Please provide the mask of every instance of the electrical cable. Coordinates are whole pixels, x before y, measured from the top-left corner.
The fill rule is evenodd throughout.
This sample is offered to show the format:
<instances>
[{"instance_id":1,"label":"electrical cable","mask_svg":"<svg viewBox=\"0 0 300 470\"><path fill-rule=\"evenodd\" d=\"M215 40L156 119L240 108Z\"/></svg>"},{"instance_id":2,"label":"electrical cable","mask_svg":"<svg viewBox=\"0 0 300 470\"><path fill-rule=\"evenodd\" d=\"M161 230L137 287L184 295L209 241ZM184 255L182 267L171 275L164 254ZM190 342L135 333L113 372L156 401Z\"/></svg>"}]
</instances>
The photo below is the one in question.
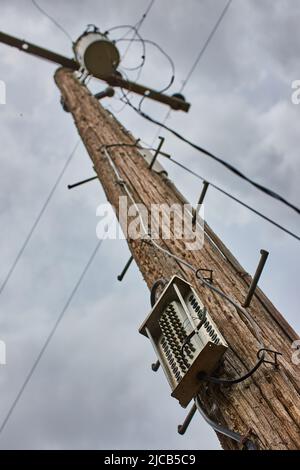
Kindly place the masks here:
<instances>
[{"instance_id":1,"label":"electrical cable","mask_svg":"<svg viewBox=\"0 0 300 470\"><path fill-rule=\"evenodd\" d=\"M137 36L137 41L141 42L142 46L142 63L137 67L138 71L138 73L134 81L138 81L142 71L142 69L144 65L146 57L146 48L145 43L136 26L128 25L120 25L111 28L105 31L104 35L106 36L107 35L112 31L125 28L134 31L134 36ZM126 94L122 88L123 97L125 95L126 97L130 96L131 90L130 85L129 87ZM126 74L122 67L122 72L126 77L127 81L130 81ZM126 106L126 104L122 106L120 110L118 110L118 113L122 111ZM119 97L120 101L122 101L121 97L120 99Z\"/></svg>"},{"instance_id":2,"label":"electrical cable","mask_svg":"<svg viewBox=\"0 0 300 470\"><path fill-rule=\"evenodd\" d=\"M124 71L133 71L138 70L138 73L134 81L137 81L140 77L143 68L145 64L146 58L146 48L144 40L141 36L140 39L120 39L117 41L129 41L129 45L127 46L131 46L132 42L136 41L141 42L142 46L142 51L141 60L140 64L134 67L126 67L122 64L123 59L124 61L124 55L122 56L121 63L121 69L124 74Z\"/></svg>"},{"instance_id":3,"label":"electrical cable","mask_svg":"<svg viewBox=\"0 0 300 470\"><path fill-rule=\"evenodd\" d=\"M230 7L232 0L229 0L226 5L216 23L210 33L208 37L200 51L196 59L186 77L180 89L180 93L183 91L194 72L195 71L198 64L205 52L210 43L213 38Z\"/></svg>"},{"instance_id":4,"label":"electrical cable","mask_svg":"<svg viewBox=\"0 0 300 470\"><path fill-rule=\"evenodd\" d=\"M145 12L142 16L138 23L136 25L137 28L139 29L144 21L145 21L146 18L153 6L155 2L155 0L151 0Z\"/></svg>"},{"instance_id":5,"label":"electrical cable","mask_svg":"<svg viewBox=\"0 0 300 470\"><path fill-rule=\"evenodd\" d=\"M131 41L135 42L135 41L139 42L142 40L145 48L145 44L150 44L157 48L161 53L168 61L170 65L171 69L171 77L167 85L166 85L161 89L158 90L159 93L163 93L167 91L172 85L174 81L175 77L175 66L174 62L170 56L170 55L166 53L162 47L154 41L146 39L140 38L138 39L120 39L115 41L116 43L122 41ZM130 93L130 87L126 94L124 90L125 89L121 88L122 93L124 98L127 100ZM148 97L146 93L141 99L139 103L138 108L140 111L143 101ZM139 79L144 63L143 63L135 80L136 82ZM126 107L128 103L121 98L120 101L124 101L124 107ZM128 82L129 80L125 72L123 72ZM143 57L146 58L146 47ZM125 108L121 108L122 111Z\"/></svg>"},{"instance_id":6,"label":"electrical cable","mask_svg":"<svg viewBox=\"0 0 300 470\"><path fill-rule=\"evenodd\" d=\"M251 212L257 215L263 219L279 229L285 233L300 241L300 236L292 232L288 229L284 227L272 219L266 216L257 210L225 190L210 181L181 163L169 155L163 152L159 153L169 161L178 166L187 172L203 182L207 182L210 186L247 209ZM106 148L118 147L119 146L136 147L137 149L154 151L157 149L150 147L147 143L143 141L143 144L148 146L144 148L138 145L141 140L139 139L134 143L136 144L119 143L106 146Z\"/></svg>"},{"instance_id":7,"label":"electrical cable","mask_svg":"<svg viewBox=\"0 0 300 470\"><path fill-rule=\"evenodd\" d=\"M142 44L144 49L144 40L140 34L138 30L135 26L131 25L119 25L110 28L105 31L104 34L106 36L110 34L113 31L126 28L127 29L132 30L137 37L136 41L140 41ZM116 40L112 41L115 42L116 42ZM131 41L130 38L129 41Z\"/></svg>"},{"instance_id":8,"label":"electrical cable","mask_svg":"<svg viewBox=\"0 0 300 470\"><path fill-rule=\"evenodd\" d=\"M164 92L168 89L170 88L174 81L175 77L175 65L173 59L164 50L159 44L154 41L147 39L142 39L143 43L152 45L158 49L161 53L168 61L171 67L172 71L171 80L170 78L169 82L163 89L159 90L160 93ZM123 41L137 42L141 42L141 39L119 39L114 42L117 43Z\"/></svg>"},{"instance_id":9,"label":"electrical cable","mask_svg":"<svg viewBox=\"0 0 300 470\"><path fill-rule=\"evenodd\" d=\"M71 293L62 311L56 321L42 348L33 364L22 385L15 399L9 409L0 427L0 434L2 433L8 422L21 397L32 377L44 354L51 341L69 306L72 300L85 276L97 253L104 239L99 240L90 257L80 276Z\"/></svg>"},{"instance_id":10,"label":"electrical cable","mask_svg":"<svg viewBox=\"0 0 300 470\"><path fill-rule=\"evenodd\" d=\"M144 235L150 242L161 251L192 270L200 281L203 287L207 287L227 300L231 305L235 307L237 311L245 316L255 331L257 339L262 347L263 346L263 342L257 326L253 319L248 313L245 308L238 304L226 294L217 288L211 285L211 283L205 280L196 268L195 268L189 263L175 255L169 251L159 246L151 237L151 235L145 226L140 210L127 186L127 184L121 177L108 151L106 146L102 146L102 151L105 155L116 176L118 185L122 186L136 209L140 219L141 225L144 231ZM245 445L250 451L256 448L255 444L239 434L213 422L210 418L207 417L200 405L199 397L195 397L195 402L198 410L208 423L217 431ZM243 376L232 380L223 379L207 376L201 377L202 380L205 380L220 384L237 384L251 376L259 367L264 362L266 349L262 348L259 352L263 353L259 358L259 362L247 373ZM155 294L158 287L164 280L160 279L153 286L151 290L151 305L153 306L155 302ZM197 328L199 330L205 321L206 317L205 312L203 318ZM187 342L195 332L195 329L184 343L182 350Z\"/></svg>"},{"instance_id":11,"label":"electrical cable","mask_svg":"<svg viewBox=\"0 0 300 470\"><path fill-rule=\"evenodd\" d=\"M252 327L262 352L261 356L259 358L259 362L248 372L243 376L232 380L220 379L208 376L202 376L202 380L211 381L218 380L220 384L231 384L238 383L244 380L254 373L263 362L264 362L266 349L259 329L254 320L248 312L247 310L221 290L214 286L201 275L198 269L188 262L187 261L172 253L169 250L162 247L154 240L146 227L139 207L129 189L126 182L122 178L105 145L102 145L101 150L105 155L116 177L117 181L116 181L124 190L131 201L134 208L140 219L140 224L144 234L143 241L148 242L164 254L172 258L182 265L190 269L196 276L196 277L200 282L202 286L208 288L215 293L220 296L233 306L240 315L247 319L248 323Z\"/></svg>"},{"instance_id":12,"label":"electrical cable","mask_svg":"<svg viewBox=\"0 0 300 470\"><path fill-rule=\"evenodd\" d=\"M150 40L144 40L145 43L150 43L157 47L160 52L166 57L170 64L172 70L172 74L170 79L167 85L161 89L158 90L159 93L163 93L167 91L172 85L174 81L175 77L175 65L171 57L156 43ZM140 100L138 104L138 109L141 110L141 107L144 101L148 96L146 92ZM121 90L123 97L127 99L130 95L130 87L126 94L124 90L121 86ZM141 67L137 76L135 80L135 82L139 80L142 70L142 68L144 64L143 63ZM128 103L121 98L119 98L124 104L122 108L121 107L121 111L126 107ZM123 72L126 77L127 81L129 81L127 74Z\"/></svg>"},{"instance_id":13,"label":"electrical cable","mask_svg":"<svg viewBox=\"0 0 300 470\"><path fill-rule=\"evenodd\" d=\"M183 92L187 84L194 72L202 57L217 31L227 12L233 0L229 0L226 5L214 26L196 58L184 80L180 88L179 93ZM166 114L166 115L162 122L164 125L167 121L171 113L171 108ZM152 146L157 138L162 128L159 128L152 142Z\"/></svg>"},{"instance_id":14,"label":"electrical cable","mask_svg":"<svg viewBox=\"0 0 300 470\"><path fill-rule=\"evenodd\" d=\"M201 404L199 397L199 395L197 395L195 399L195 403L198 410L201 415L208 424L217 432L230 438L231 439L244 445L247 450L257 450L256 444L249 439L247 439L243 438L243 436L236 432L226 428L223 426L212 421L205 413Z\"/></svg>"},{"instance_id":15,"label":"electrical cable","mask_svg":"<svg viewBox=\"0 0 300 470\"><path fill-rule=\"evenodd\" d=\"M198 377L199 379L200 380L205 381L216 384L223 385L235 385L240 383L252 376L265 361L265 355L263 355L253 367L251 370L250 370L245 374L237 378L233 379L224 379L200 373Z\"/></svg>"},{"instance_id":16,"label":"electrical cable","mask_svg":"<svg viewBox=\"0 0 300 470\"><path fill-rule=\"evenodd\" d=\"M125 93L123 86L122 88L121 86L121 99L119 95L119 102L120 100L123 104L123 105L119 111L120 112L127 107L127 103L122 100L122 95L128 97L130 96L132 91L131 85L130 83ZM137 75L133 81L133 83L138 81L140 77L142 71L142 67L141 66ZM122 72L128 82L129 84L130 80L127 73L122 69Z\"/></svg>"},{"instance_id":17,"label":"electrical cable","mask_svg":"<svg viewBox=\"0 0 300 470\"><path fill-rule=\"evenodd\" d=\"M123 97L126 101L129 106L138 114L142 117L151 122L157 125L162 127L168 131L180 140L184 142L196 150L212 159L223 166L229 171L233 173L237 176L268 196L280 202L288 207L292 209L298 214L300 214L300 209L296 206L274 191L263 185L255 181L241 172L241 171L231 164L219 157L213 154L213 153L194 143L185 137L175 130L171 128L151 117L147 114L134 106L123 93Z\"/></svg>"},{"instance_id":18,"label":"electrical cable","mask_svg":"<svg viewBox=\"0 0 300 470\"><path fill-rule=\"evenodd\" d=\"M144 233L144 241L147 241L163 253L177 261L180 264L190 269L196 276L203 286L208 288L223 298L237 310L241 315L245 317L255 332L258 341L262 349L266 348L261 337L260 331L251 316L246 309L222 291L214 286L208 281L203 278L198 269L188 262L187 261L172 253L168 250L160 246L151 236L145 225L141 212L130 191L128 188L127 184L121 177L105 145L101 149L104 153L111 167L115 174L118 183L125 191L132 203L140 219L142 229Z\"/></svg>"},{"instance_id":19,"label":"electrical cable","mask_svg":"<svg viewBox=\"0 0 300 470\"><path fill-rule=\"evenodd\" d=\"M74 147L71 153L67 159L51 190L46 199L38 215L33 224L22 245L4 280L1 285L0 290L0 295L1 295L12 275L30 240L38 225L50 202L61 180L72 160L80 143L80 139Z\"/></svg>"},{"instance_id":20,"label":"electrical cable","mask_svg":"<svg viewBox=\"0 0 300 470\"><path fill-rule=\"evenodd\" d=\"M137 31L139 31L148 14L153 6L155 0L151 0L145 12L142 16L140 20L134 25ZM127 46L125 51L122 57L122 60L124 60L132 44L133 43L129 43ZM145 57L146 56L142 55L142 64L138 66L139 69L141 66L142 68L145 62ZM135 70L138 68L137 67L133 68L125 68L125 70ZM135 39L136 35L136 33L135 32L132 38L133 39Z\"/></svg>"},{"instance_id":21,"label":"electrical cable","mask_svg":"<svg viewBox=\"0 0 300 470\"><path fill-rule=\"evenodd\" d=\"M268 222L281 230L287 234L300 241L300 236L297 235L265 215L241 200L215 184L211 182L194 171L179 162L172 157L167 156L167 160L171 162L183 169L190 174L194 176L204 182L206 182L212 187L221 193L225 195L239 204L246 208L253 213L257 215Z\"/></svg>"},{"instance_id":22,"label":"electrical cable","mask_svg":"<svg viewBox=\"0 0 300 470\"><path fill-rule=\"evenodd\" d=\"M159 278L152 286L150 292L150 301L151 307L154 307L155 304L157 299L156 298L157 289L160 287L164 288L166 285L168 281L164 278Z\"/></svg>"},{"instance_id":23,"label":"electrical cable","mask_svg":"<svg viewBox=\"0 0 300 470\"><path fill-rule=\"evenodd\" d=\"M67 30L61 25L48 13L38 4L36 0L31 0L33 5L45 16L62 32L63 32L68 39L73 43L73 40L71 36Z\"/></svg>"},{"instance_id":24,"label":"electrical cable","mask_svg":"<svg viewBox=\"0 0 300 470\"><path fill-rule=\"evenodd\" d=\"M158 49L166 58L169 62L171 66L172 71L172 75L170 80L168 84L159 91L161 93L165 92L166 90L170 88L174 81L175 77L175 67L174 63L172 59L156 42L151 40L143 39L139 33L139 30L143 21L144 21L147 15L154 4L154 0L152 0L149 5L145 13L142 18L135 26L129 25L121 25L113 27L107 30L104 34L106 35L115 30L122 29L126 28L134 31L134 34L132 38L126 38L127 33L122 37L113 41L115 43L128 40L129 44L122 58L123 61L125 56L133 42L141 42L143 47L142 58L142 62L136 67L130 68L122 66L121 69L122 73L125 75L127 80L129 80L125 72L127 70L131 71L135 70L139 70L137 76L134 81L136 82L139 80L146 58L146 49L145 44L147 43L152 45ZM126 93L122 90L124 96L128 97L131 91L129 87L129 89ZM141 107L143 100L148 96L146 95L141 98L141 100L138 107ZM117 112L121 112L127 104L126 102L124 106Z\"/></svg>"}]
</instances>

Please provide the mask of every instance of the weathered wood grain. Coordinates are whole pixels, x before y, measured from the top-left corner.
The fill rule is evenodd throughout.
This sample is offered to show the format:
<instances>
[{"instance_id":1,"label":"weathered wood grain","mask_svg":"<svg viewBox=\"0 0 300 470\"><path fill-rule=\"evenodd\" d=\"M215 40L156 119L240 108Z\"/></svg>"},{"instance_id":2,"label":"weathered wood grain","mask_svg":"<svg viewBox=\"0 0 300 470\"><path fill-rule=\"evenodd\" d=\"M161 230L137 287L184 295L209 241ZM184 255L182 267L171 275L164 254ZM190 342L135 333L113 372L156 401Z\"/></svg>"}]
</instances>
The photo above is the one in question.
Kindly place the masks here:
<instances>
[{"instance_id":1,"label":"weathered wood grain","mask_svg":"<svg viewBox=\"0 0 300 470\"><path fill-rule=\"evenodd\" d=\"M200 394L207 414L216 421L244 435L251 435L260 449L300 449L300 366L293 365L291 343L298 337L291 327L262 292L258 289L248 310L259 328L266 346L282 353L279 370L265 364L247 381L232 387L204 384ZM193 272L145 242L128 240L130 250L149 288L159 277L169 278L176 273L193 284L231 348L227 355L220 371L224 376L231 377L244 373L256 363L256 354L259 346L251 325L226 301L197 281ZM72 115L80 135L93 163L108 200L117 210L119 196L124 196L124 189L116 183L116 178L101 150L101 146L122 142L132 144L135 140L111 114L107 112L89 92L86 87L81 85L67 69L59 69L55 75L55 80ZM183 240L161 240L159 244L173 253L185 259L195 266L213 269L215 285L242 305L251 279L249 275L243 276L244 270L228 249L206 223L204 248L197 251L187 251ZM126 182L136 201L144 204L149 208L151 203L185 203L184 199L168 179L149 170L144 160L135 148L117 147L109 150L112 158L122 177ZM239 449L241 446L227 438L218 435L224 449Z\"/></svg>"}]
</instances>

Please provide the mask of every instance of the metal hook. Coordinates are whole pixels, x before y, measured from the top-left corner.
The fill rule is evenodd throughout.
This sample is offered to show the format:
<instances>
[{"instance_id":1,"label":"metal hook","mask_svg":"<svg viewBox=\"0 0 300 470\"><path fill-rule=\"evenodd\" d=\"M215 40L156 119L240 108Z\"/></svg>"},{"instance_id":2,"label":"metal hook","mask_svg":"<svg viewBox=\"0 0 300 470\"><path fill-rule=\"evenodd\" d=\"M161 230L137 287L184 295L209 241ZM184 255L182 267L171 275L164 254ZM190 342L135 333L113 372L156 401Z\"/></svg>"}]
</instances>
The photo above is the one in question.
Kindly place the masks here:
<instances>
[{"instance_id":1,"label":"metal hook","mask_svg":"<svg viewBox=\"0 0 300 470\"><path fill-rule=\"evenodd\" d=\"M202 279L212 284L213 282L213 270L211 269L205 269L199 268L196 273L196 277L201 280ZM201 272L205 272L209 273L209 277L202 277Z\"/></svg>"},{"instance_id":2,"label":"metal hook","mask_svg":"<svg viewBox=\"0 0 300 470\"><path fill-rule=\"evenodd\" d=\"M264 348L261 348L257 353L257 358L260 359L261 359L261 353L263 352L267 352L271 354L274 354L274 361L272 361L266 360L263 356L263 362L266 364L270 364L274 366L274 367L278 369L280 365L278 361L278 356L283 356L283 354L273 350Z\"/></svg>"},{"instance_id":3,"label":"metal hook","mask_svg":"<svg viewBox=\"0 0 300 470\"><path fill-rule=\"evenodd\" d=\"M160 366L160 362L158 359L156 363L152 363L151 367L154 372L157 372Z\"/></svg>"},{"instance_id":4,"label":"metal hook","mask_svg":"<svg viewBox=\"0 0 300 470\"><path fill-rule=\"evenodd\" d=\"M133 260L133 256L131 256L120 275L117 276L118 281L120 281L120 283L123 279L131 264Z\"/></svg>"},{"instance_id":5,"label":"metal hook","mask_svg":"<svg viewBox=\"0 0 300 470\"><path fill-rule=\"evenodd\" d=\"M95 180L98 179L98 176L94 176L94 177L89 178L81 181L77 183L70 185L68 185L68 188L69 190L84 184Z\"/></svg>"}]
</instances>

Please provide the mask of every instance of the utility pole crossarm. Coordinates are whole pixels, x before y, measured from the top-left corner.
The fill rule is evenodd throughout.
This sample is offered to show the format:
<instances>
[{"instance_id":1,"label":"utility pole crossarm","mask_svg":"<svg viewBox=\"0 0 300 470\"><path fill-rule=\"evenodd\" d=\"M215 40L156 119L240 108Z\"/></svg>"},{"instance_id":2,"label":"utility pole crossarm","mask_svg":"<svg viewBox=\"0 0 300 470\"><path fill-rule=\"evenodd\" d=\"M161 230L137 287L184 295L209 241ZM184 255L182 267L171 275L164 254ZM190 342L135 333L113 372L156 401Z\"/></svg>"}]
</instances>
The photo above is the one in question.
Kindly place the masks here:
<instances>
[{"instance_id":1,"label":"utility pole crossarm","mask_svg":"<svg viewBox=\"0 0 300 470\"><path fill-rule=\"evenodd\" d=\"M151 99L170 106L174 110L179 110L183 111L188 112L190 108L190 103L186 102L181 99L171 96L163 94L150 88L143 85L125 80L121 76L115 75L114 76L107 78L106 81L109 85L119 87L133 92L143 96L147 96L147 98Z\"/></svg>"},{"instance_id":2,"label":"utility pole crossarm","mask_svg":"<svg viewBox=\"0 0 300 470\"><path fill-rule=\"evenodd\" d=\"M198 393L205 413L212 421L253 440L259 449L274 449L291 450L300 449L300 388L299 365L292 361L293 352L291 339L292 331L287 332L283 322L274 313L274 306L260 293L254 296L248 311L259 330L266 347L281 354L278 368L271 365L263 365L246 381L230 387L204 382ZM169 208L174 204L185 204L169 179L148 169L148 164L134 145L136 141L92 95L87 88L78 81L70 70L60 69L55 73L55 81L72 116L108 199L119 217L119 197L125 195L124 184L129 188L135 203L143 203L150 213L152 204L167 204ZM153 245L142 240L128 239L129 248L149 288L160 278L171 279L173 275L178 275L192 285L216 323L229 346L224 362L216 375L230 379L243 374L253 366L257 357L258 343L253 326L244 319L232 305L199 282L191 270ZM185 260L194 267L213 269L214 286L240 305L244 302L249 286L239 271L244 271L231 259L229 250L213 238L213 232L206 226L204 247L200 250L188 251L184 241L174 238L157 240L158 244L174 256ZM224 449L240 449L242 444L217 434ZM109 155L123 183L119 185L103 148L110 145ZM125 147L110 146L120 142L132 145ZM129 224L133 218L127 215Z\"/></svg>"},{"instance_id":3,"label":"utility pole crossarm","mask_svg":"<svg viewBox=\"0 0 300 470\"><path fill-rule=\"evenodd\" d=\"M180 110L188 113L190 106L188 102L173 96L166 95L143 85L123 79L121 75L116 74L101 80L103 80L111 86L121 88L135 93L169 106L174 110ZM44 59L75 71L79 69L79 65L75 60L41 47L29 42L15 37L2 32L0 32L0 44L1 42L10 46L15 47L22 51L40 58Z\"/></svg>"},{"instance_id":4,"label":"utility pole crossarm","mask_svg":"<svg viewBox=\"0 0 300 470\"><path fill-rule=\"evenodd\" d=\"M24 52L38 57L68 68L72 70L78 70L78 63L74 60L53 52L49 50L38 46L34 44L7 34L0 31L0 42L19 49Z\"/></svg>"}]
</instances>

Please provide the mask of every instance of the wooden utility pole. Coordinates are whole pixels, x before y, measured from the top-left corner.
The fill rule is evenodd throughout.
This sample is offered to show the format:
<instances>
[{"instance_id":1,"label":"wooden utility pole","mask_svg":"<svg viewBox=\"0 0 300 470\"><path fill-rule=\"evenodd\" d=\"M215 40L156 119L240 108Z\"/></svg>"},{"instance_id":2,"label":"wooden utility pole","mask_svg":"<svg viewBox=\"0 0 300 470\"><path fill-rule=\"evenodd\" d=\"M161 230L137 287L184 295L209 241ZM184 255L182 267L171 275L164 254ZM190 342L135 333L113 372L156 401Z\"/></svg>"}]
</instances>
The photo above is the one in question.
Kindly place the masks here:
<instances>
[{"instance_id":1,"label":"wooden utility pole","mask_svg":"<svg viewBox=\"0 0 300 470\"><path fill-rule=\"evenodd\" d=\"M283 354L279 358L280 367L276 368L271 365L263 364L252 377L241 383L230 387L204 383L199 394L206 413L212 420L253 439L259 449L300 449L300 366L292 363L292 342L299 338L281 315L258 288L248 310L260 331L266 347ZM129 248L149 288L160 278L170 279L174 274L178 274L193 285L230 347L220 371L221 376L231 378L242 375L256 363L259 346L252 327L228 302L200 283L193 272L153 246L139 240L128 240ZM118 213L119 197L125 195L123 186L116 184L116 178L101 146L119 143L133 144L135 140L110 113L106 111L84 86L74 76L71 70L60 68L55 75L55 80L61 92L65 104L73 117L79 133L92 161L108 200ZM196 267L212 269L214 284L238 303L243 304L252 278L247 274L213 231L205 224L205 246L199 251L187 251L183 240L159 240L159 244L174 254L184 259ZM132 193L136 203L143 203L149 210L151 204L182 204L186 202L166 176L153 172L135 147L110 147L109 152L116 168ZM241 445L222 435L218 435L224 449L240 449Z\"/></svg>"}]
</instances>

